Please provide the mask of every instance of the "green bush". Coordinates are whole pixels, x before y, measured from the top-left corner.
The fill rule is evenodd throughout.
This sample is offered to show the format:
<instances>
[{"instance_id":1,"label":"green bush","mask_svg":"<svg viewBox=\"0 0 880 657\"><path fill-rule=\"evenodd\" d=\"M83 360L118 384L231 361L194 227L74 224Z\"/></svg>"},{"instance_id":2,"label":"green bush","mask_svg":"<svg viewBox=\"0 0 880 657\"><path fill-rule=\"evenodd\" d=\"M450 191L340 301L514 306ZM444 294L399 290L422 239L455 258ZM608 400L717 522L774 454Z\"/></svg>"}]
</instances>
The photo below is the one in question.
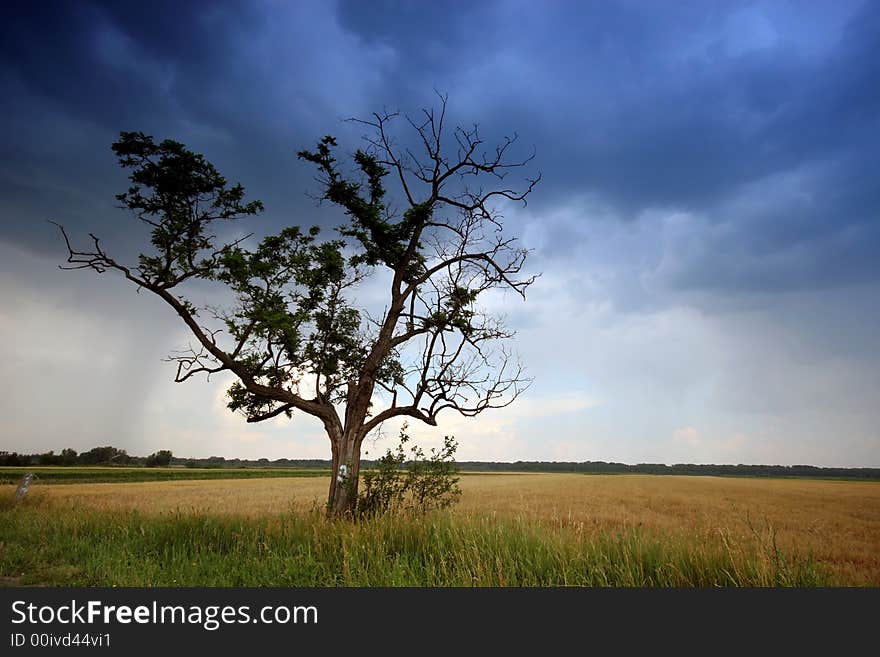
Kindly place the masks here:
<instances>
[{"instance_id":1,"label":"green bush","mask_svg":"<svg viewBox=\"0 0 880 657\"><path fill-rule=\"evenodd\" d=\"M405 423L400 431L398 445L394 450L388 449L385 455L377 460L375 468L364 473L362 490L358 497L356 509L359 516L373 516L396 512L425 513L433 509L446 508L457 502L461 494L458 473L454 457L458 445L453 436L445 436L443 446L439 449L432 449L429 458L417 444L409 447L409 459L404 445L410 441Z\"/></svg>"}]
</instances>

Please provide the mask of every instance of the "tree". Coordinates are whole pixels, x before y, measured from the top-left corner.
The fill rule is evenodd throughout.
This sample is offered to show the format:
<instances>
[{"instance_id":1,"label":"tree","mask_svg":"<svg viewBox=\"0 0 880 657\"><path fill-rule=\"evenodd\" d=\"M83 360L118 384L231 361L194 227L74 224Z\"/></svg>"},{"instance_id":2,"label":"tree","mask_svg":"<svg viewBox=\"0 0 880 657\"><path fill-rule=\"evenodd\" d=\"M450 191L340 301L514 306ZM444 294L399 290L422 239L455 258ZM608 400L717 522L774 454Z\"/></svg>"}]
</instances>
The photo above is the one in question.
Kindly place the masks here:
<instances>
[{"instance_id":1,"label":"tree","mask_svg":"<svg viewBox=\"0 0 880 657\"><path fill-rule=\"evenodd\" d=\"M298 410L321 420L330 441L334 474L327 499L330 514L348 513L356 503L361 446L365 436L392 418L412 418L436 427L438 415L448 409L469 417L511 403L531 381L507 346L513 335L500 318L487 313L477 301L490 290L507 290L523 297L535 278L522 273L527 252L504 234L496 202L525 202L541 177L526 178L518 191L506 185L507 174L533 159L510 160L516 135L487 150L476 126L445 131L446 97L437 109L425 109L418 121L406 117L417 148L400 147L391 132L397 114L377 113L367 120L351 119L369 130L348 171L336 160L337 141L329 135L297 156L316 168L321 200L337 205L347 216L337 239L318 240L319 229L290 226L246 249L248 237L220 244L215 234L217 224L259 213L264 208L259 201L246 202L242 185L231 186L203 156L170 139L158 143L141 132L123 132L113 147L121 166L130 170L131 187L116 198L151 230L152 251L140 255L137 266L127 266L112 258L93 234L89 250L76 250L60 225L68 250L67 268L117 272L137 286L158 296L177 313L196 339L196 346L169 358L177 363L176 381L227 371L235 376L227 405L254 423ZM200 308L182 295L181 285L197 279L226 285L236 300L229 308ZM389 278L386 306L378 316L355 306L353 293L366 278L383 270ZM396 189L400 200L391 200L386 180Z\"/></svg>"},{"instance_id":2,"label":"tree","mask_svg":"<svg viewBox=\"0 0 880 657\"><path fill-rule=\"evenodd\" d=\"M53 450L50 450L49 452L38 455L38 465L44 466L61 465L61 459L60 455L55 455Z\"/></svg>"},{"instance_id":3,"label":"tree","mask_svg":"<svg viewBox=\"0 0 880 657\"><path fill-rule=\"evenodd\" d=\"M126 451L110 446L94 447L86 452L79 454L78 458L79 462L85 465L108 464L127 464L130 458Z\"/></svg>"},{"instance_id":4,"label":"tree","mask_svg":"<svg viewBox=\"0 0 880 657\"><path fill-rule=\"evenodd\" d=\"M76 464L78 455L76 450L69 448L64 448L61 453L61 457L62 465L70 466Z\"/></svg>"},{"instance_id":5,"label":"tree","mask_svg":"<svg viewBox=\"0 0 880 657\"><path fill-rule=\"evenodd\" d=\"M165 467L170 465L173 456L171 450L160 450L150 455L145 458L145 465L148 467Z\"/></svg>"}]
</instances>

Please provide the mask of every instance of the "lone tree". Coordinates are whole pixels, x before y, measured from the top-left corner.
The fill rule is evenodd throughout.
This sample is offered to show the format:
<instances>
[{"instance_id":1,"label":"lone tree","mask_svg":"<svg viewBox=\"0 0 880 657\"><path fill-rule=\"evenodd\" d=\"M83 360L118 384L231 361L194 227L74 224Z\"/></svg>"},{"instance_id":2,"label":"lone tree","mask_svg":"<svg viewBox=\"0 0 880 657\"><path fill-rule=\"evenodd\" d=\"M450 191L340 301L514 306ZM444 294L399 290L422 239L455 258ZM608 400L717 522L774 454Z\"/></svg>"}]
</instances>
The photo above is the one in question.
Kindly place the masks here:
<instances>
[{"instance_id":1,"label":"lone tree","mask_svg":"<svg viewBox=\"0 0 880 657\"><path fill-rule=\"evenodd\" d=\"M130 267L109 256L93 233L89 250L76 250L60 224L69 253L65 268L118 272L138 287L157 295L177 313L195 337L195 346L168 358L177 364L176 382L229 370L236 378L228 391L228 406L254 423L298 410L321 420L331 443L333 472L327 504L329 514L347 513L356 503L361 446L365 437L387 420L403 416L436 426L438 415L447 408L468 417L510 404L530 382L506 345L514 334L477 304L482 294L500 287L522 296L536 278L522 273L527 252L503 234L496 202L524 202L541 177L525 177L520 190L506 186L506 174L529 163L533 156L514 161L508 156L516 136L486 148L476 126L445 131L446 97L437 109L424 109L418 120L406 118L418 148L401 147L389 131L397 114L377 113L367 120L352 119L369 130L348 171L336 160L337 141L329 135L297 156L316 167L321 199L341 207L348 220L338 228L339 239L318 240L319 228L286 227L249 250L246 238L219 244L215 225L261 212L261 201L246 201L242 185L231 186L203 156L170 139L158 143L141 132L124 132L112 146L121 166L130 170L131 187L116 198L151 230L151 249ZM198 307L181 294L182 285L197 279L226 285L236 300L229 308ZM390 279L385 309L378 317L354 305L356 286L382 269ZM399 195L397 203L389 200L387 179Z\"/></svg>"}]
</instances>

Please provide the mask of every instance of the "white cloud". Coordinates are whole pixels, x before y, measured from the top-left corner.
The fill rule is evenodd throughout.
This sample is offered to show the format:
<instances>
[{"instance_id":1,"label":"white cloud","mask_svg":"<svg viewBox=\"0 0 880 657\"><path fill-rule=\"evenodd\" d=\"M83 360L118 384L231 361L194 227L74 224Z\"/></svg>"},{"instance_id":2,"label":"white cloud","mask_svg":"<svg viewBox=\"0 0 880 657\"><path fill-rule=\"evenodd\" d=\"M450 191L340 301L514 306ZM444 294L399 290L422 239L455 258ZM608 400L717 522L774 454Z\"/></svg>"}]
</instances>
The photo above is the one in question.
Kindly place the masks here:
<instances>
[{"instance_id":1,"label":"white cloud","mask_svg":"<svg viewBox=\"0 0 880 657\"><path fill-rule=\"evenodd\" d=\"M686 426L675 430L673 436L674 442L684 445L690 448L697 448L701 446L702 442L696 429L691 426Z\"/></svg>"}]
</instances>

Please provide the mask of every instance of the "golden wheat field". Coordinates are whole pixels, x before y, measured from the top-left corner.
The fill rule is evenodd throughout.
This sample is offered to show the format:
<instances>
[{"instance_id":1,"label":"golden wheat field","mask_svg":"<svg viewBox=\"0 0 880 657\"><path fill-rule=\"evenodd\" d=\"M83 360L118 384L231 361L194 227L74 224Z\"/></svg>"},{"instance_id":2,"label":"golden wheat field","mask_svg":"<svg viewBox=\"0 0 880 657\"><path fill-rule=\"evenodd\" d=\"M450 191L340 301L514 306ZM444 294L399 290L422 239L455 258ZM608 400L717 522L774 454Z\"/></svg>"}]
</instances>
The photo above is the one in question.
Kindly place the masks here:
<instances>
[{"instance_id":1,"label":"golden wheat field","mask_svg":"<svg viewBox=\"0 0 880 657\"><path fill-rule=\"evenodd\" d=\"M649 533L700 544L755 538L776 543L780 548L810 555L829 569L839 581L854 584L880 586L880 483L870 482L633 475L523 474L481 474L461 477L463 495L453 514L518 518L578 533L608 533L636 527ZM289 510L304 511L322 505L329 481L324 477L61 485L41 484L38 491L54 506L86 506L101 509L136 509L144 513L201 512L255 516Z\"/></svg>"}]
</instances>

